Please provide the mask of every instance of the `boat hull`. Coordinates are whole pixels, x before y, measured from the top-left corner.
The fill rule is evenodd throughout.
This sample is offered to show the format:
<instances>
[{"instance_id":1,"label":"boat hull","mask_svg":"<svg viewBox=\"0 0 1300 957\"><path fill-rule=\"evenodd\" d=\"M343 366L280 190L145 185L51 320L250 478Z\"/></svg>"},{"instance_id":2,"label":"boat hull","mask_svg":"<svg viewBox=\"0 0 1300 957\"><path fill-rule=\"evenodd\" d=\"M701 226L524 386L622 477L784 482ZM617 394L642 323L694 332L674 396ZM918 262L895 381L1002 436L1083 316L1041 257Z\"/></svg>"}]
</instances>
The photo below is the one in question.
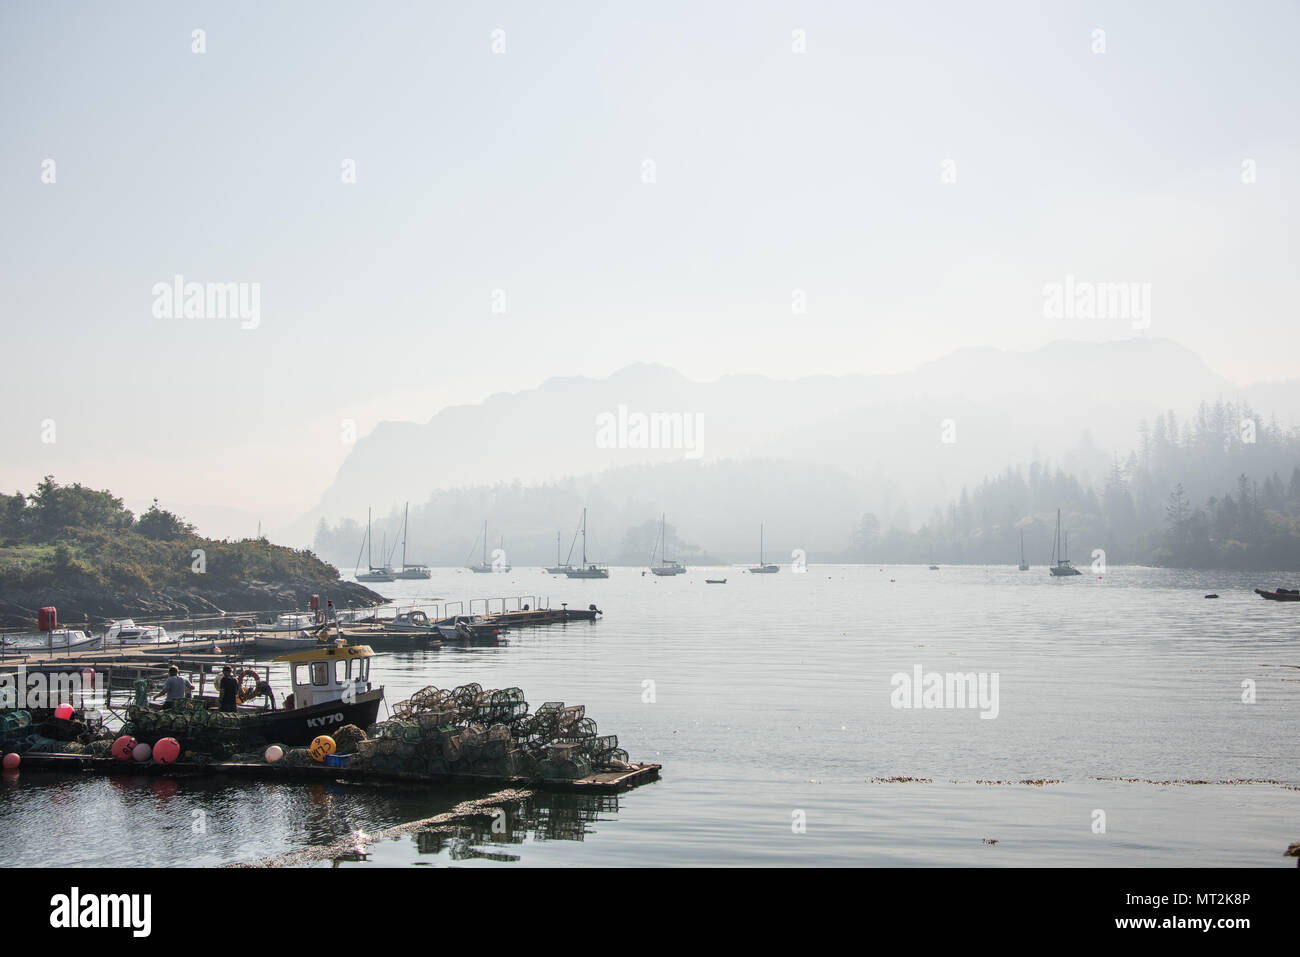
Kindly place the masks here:
<instances>
[{"instance_id":1,"label":"boat hull","mask_svg":"<svg viewBox=\"0 0 1300 957\"><path fill-rule=\"evenodd\" d=\"M308 650L319 647L325 644L312 637L297 635L259 633L246 635L246 640L252 640L255 652L278 652Z\"/></svg>"},{"instance_id":2,"label":"boat hull","mask_svg":"<svg viewBox=\"0 0 1300 957\"><path fill-rule=\"evenodd\" d=\"M309 745L316 736L329 733L347 724L352 724L364 730L376 722L380 704L384 697L383 688L357 694L354 701L347 703L341 701L325 703L308 708L267 712L255 725L267 743L285 744L295 746Z\"/></svg>"},{"instance_id":3,"label":"boat hull","mask_svg":"<svg viewBox=\"0 0 1300 957\"><path fill-rule=\"evenodd\" d=\"M1262 589L1256 588L1255 593L1268 600L1277 601L1300 601L1300 592L1293 592L1280 589L1274 592L1270 592Z\"/></svg>"},{"instance_id":4,"label":"boat hull","mask_svg":"<svg viewBox=\"0 0 1300 957\"><path fill-rule=\"evenodd\" d=\"M407 569L395 572L394 579L403 580L427 580L431 579L431 571L427 569Z\"/></svg>"}]
</instances>

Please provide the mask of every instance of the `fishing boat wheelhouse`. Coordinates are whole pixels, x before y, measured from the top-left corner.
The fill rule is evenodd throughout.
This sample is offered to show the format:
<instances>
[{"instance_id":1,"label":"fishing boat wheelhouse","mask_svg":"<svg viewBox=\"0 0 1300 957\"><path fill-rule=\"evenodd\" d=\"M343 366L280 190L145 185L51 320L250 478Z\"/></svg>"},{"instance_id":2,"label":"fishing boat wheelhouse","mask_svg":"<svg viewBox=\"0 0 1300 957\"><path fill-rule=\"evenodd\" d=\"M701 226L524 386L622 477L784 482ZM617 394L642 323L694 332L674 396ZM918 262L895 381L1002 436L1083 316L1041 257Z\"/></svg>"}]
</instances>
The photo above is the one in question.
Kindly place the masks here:
<instances>
[{"instance_id":1,"label":"fishing boat wheelhouse","mask_svg":"<svg viewBox=\"0 0 1300 957\"><path fill-rule=\"evenodd\" d=\"M282 710L266 712L267 727L265 733L267 740L291 745L308 743L315 737L347 724L365 728L375 723L383 696L383 686L374 688L370 680L370 662L375 654L369 646L338 643L279 656L272 661L289 664L292 695Z\"/></svg>"}]
</instances>

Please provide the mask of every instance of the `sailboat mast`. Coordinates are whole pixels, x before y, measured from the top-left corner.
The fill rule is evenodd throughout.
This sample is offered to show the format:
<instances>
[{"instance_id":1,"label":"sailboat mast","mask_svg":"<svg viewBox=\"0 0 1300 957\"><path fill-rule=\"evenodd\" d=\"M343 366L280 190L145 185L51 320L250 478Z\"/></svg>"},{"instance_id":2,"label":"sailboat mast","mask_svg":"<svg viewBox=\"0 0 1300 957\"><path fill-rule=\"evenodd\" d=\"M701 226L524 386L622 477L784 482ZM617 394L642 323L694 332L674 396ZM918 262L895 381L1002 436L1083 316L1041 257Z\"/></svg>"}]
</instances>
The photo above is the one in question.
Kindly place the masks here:
<instances>
[{"instance_id":1,"label":"sailboat mast","mask_svg":"<svg viewBox=\"0 0 1300 957\"><path fill-rule=\"evenodd\" d=\"M371 532L372 510L368 508L367 542L367 546L368 568L373 568L373 561L371 545Z\"/></svg>"},{"instance_id":2,"label":"sailboat mast","mask_svg":"<svg viewBox=\"0 0 1300 957\"><path fill-rule=\"evenodd\" d=\"M582 555L582 564L585 569L587 562L586 544L587 536L587 510L584 506L583 515L582 538L583 542Z\"/></svg>"},{"instance_id":3,"label":"sailboat mast","mask_svg":"<svg viewBox=\"0 0 1300 957\"><path fill-rule=\"evenodd\" d=\"M407 537L409 517L409 501L405 509L402 545L402 551L403 557L402 566L404 570L406 566L406 553Z\"/></svg>"},{"instance_id":4,"label":"sailboat mast","mask_svg":"<svg viewBox=\"0 0 1300 957\"><path fill-rule=\"evenodd\" d=\"M488 524L485 519L483 535L483 560L482 565L487 566L486 553L486 539L488 528Z\"/></svg>"},{"instance_id":5,"label":"sailboat mast","mask_svg":"<svg viewBox=\"0 0 1300 957\"><path fill-rule=\"evenodd\" d=\"M760 566L764 565L764 526L760 523Z\"/></svg>"}]
</instances>

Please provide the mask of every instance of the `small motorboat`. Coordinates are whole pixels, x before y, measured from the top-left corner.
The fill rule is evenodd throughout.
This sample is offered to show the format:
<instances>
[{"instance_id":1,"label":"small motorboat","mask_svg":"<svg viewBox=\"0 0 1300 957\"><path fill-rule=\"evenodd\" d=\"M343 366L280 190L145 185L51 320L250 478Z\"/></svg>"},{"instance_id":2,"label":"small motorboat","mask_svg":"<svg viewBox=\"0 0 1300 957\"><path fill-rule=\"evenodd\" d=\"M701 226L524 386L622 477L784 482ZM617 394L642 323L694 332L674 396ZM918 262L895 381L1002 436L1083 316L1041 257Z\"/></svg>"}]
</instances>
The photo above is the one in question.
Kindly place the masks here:
<instances>
[{"instance_id":1,"label":"small motorboat","mask_svg":"<svg viewBox=\"0 0 1300 957\"><path fill-rule=\"evenodd\" d=\"M708 584L726 584L728 580L724 579L707 579L704 581Z\"/></svg>"},{"instance_id":2,"label":"small motorboat","mask_svg":"<svg viewBox=\"0 0 1300 957\"><path fill-rule=\"evenodd\" d=\"M304 613L291 613L277 615L274 622L253 625L260 632L269 632L303 634L313 631L322 623L315 612L306 612Z\"/></svg>"},{"instance_id":3,"label":"small motorboat","mask_svg":"<svg viewBox=\"0 0 1300 957\"><path fill-rule=\"evenodd\" d=\"M431 633L434 629L434 623L424 611L416 609L397 614L392 621L386 622L385 626L386 630L418 633Z\"/></svg>"},{"instance_id":4,"label":"small motorboat","mask_svg":"<svg viewBox=\"0 0 1300 957\"><path fill-rule=\"evenodd\" d=\"M457 615L442 619L434 623L434 632L446 641L474 644L498 644L503 629L498 623L480 616Z\"/></svg>"},{"instance_id":5,"label":"small motorboat","mask_svg":"<svg viewBox=\"0 0 1300 957\"><path fill-rule=\"evenodd\" d=\"M37 650L84 651L98 650L103 640L103 635L90 636L83 630L61 628L41 634L39 640L21 646L16 642L6 639L0 640L0 644Z\"/></svg>"},{"instance_id":6,"label":"small motorboat","mask_svg":"<svg viewBox=\"0 0 1300 957\"><path fill-rule=\"evenodd\" d=\"M1258 588L1254 588L1255 593L1266 599L1276 601L1300 601L1300 590L1292 589L1279 588L1271 592Z\"/></svg>"},{"instance_id":7,"label":"small motorboat","mask_svg":"<svg viewBox=\"0 0 1300 957\"><path fill-rule=\"evenodd\" d=\"M138 625L130 618L113 621L107 628L102 639L104 648L115 646L132 646L164 643L171 640L163 626Z\"/></svg>"}]
</instances>

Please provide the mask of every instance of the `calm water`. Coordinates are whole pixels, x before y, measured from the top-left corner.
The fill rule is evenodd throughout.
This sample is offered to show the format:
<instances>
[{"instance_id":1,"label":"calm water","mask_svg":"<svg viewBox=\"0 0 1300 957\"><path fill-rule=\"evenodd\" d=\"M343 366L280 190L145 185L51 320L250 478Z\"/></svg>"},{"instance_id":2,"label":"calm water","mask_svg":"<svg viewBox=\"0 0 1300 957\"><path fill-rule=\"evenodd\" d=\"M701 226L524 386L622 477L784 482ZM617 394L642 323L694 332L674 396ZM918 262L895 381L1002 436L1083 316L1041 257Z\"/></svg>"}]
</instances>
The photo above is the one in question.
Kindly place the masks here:
<instances>
[{"instance_id":1,"label":"calm water","mask_svg":"<svg viewBox=\"0 0 1300 957\"><path fill-rule=\"evenodd\" d=\"M636 759L663 763L662 781L613 798L541 797L509 808L509 834L477 826L383 840L345 866L433 864L630 865L1294 865L1280 853L1300 836L1300 606L1267 602L1250 593L1253 584L1290 584L1289 579L1112 567L1104 579L1051 580L1044 568L813 566L806 573L751 576L736 569L698 569L672 580L615 568L609 581L567 581L528 568L493 577L436 569L433 580L381 586L399 600L538 594L582 608L593 601L608 614L602 621L514 632L507 647L387 654L375 664L392 703L425 685L521 686L533 707L548 699L579 704ZM476 793L443 789L308 785L229 786L209 780L57 779L21 771L3 778L0 815L9 865L120 864L207 865L260 858L435 814ZM998 715L989 721L976 709L900 709L891 707L892 675L923 671L997 673ZM1254 681L1256 703L1242 703L1244 681ZM1105 833L1093 833L1097 811L1105 814Z\"/></svg>"}]
</instances>

